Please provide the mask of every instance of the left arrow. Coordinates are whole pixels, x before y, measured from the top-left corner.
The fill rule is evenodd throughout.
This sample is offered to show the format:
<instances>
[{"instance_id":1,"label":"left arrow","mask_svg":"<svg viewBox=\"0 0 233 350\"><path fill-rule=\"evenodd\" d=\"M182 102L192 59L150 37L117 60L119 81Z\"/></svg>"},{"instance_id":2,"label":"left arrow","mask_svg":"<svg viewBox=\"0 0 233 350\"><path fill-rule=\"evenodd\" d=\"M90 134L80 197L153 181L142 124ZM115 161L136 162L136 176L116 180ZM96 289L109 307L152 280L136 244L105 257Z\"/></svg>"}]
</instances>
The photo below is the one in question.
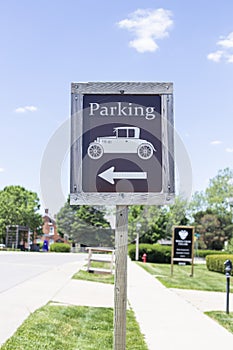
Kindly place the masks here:
<instances>
[{"instance_id":1,"label":"left arrow","mask_svg":"<svg viewBox=\"0 0 233 350\"><path fill-rule=\"evenodd\" d=\"M114 166L112 167L111 167L100 174L98 174L99 177L112 184L114 184L116 179L129 179L133 180L138 179L147 179L147 172L114 172L115 168Z\"/></svg>"}]
</instances>

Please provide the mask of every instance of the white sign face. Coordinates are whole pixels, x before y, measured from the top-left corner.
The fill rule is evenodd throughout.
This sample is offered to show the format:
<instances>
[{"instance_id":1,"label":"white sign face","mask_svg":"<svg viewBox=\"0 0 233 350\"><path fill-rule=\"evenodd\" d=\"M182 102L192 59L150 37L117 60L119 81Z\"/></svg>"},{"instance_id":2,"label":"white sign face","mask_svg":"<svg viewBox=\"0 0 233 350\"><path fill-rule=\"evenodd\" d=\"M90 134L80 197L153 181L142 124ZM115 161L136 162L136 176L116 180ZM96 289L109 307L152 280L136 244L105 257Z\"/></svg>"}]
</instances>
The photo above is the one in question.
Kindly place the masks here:
<instances>
[{"instance_id":1,"label":"white sign face","mask_svg":"<svg viewBox=\"0 0 233 350\"><path fill-rule=\"evenodd\" d=\"M72 134L71 157L71 204L163 204L171 201L174 194L173 126L172 105L172 84L148 83L78 83L72 85Z\"/></svg>"}]
</instances>

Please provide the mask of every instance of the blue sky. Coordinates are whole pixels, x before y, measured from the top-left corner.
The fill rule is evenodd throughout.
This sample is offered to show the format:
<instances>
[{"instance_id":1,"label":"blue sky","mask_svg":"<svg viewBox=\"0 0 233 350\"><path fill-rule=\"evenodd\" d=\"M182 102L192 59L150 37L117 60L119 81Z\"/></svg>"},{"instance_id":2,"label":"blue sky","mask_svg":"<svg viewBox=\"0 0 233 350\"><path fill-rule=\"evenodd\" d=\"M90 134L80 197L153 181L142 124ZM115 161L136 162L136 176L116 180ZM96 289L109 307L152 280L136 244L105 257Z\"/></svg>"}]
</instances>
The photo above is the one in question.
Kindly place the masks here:
<instances>
[{"instance_id":1,"label":"blue sky","mask_svg":"<svg viewBox=\"0 0 233 350\"><path fill-rule=\"evenodd\" d=\"M216 175L218 170L227 167L232 168L233 152L232 122L233 110L232 84L233 78L233 1L214 2L209 0L192 2L183 0L158 1L146 0L142 1L76 0L53 0L47 1L9 0L0 2L0 71L1 75L0 94L1 98L0 111L1 125L0 150L0 190L9 185L21 185L38 193L40 197L44 197L40 179L41 163L50 141L59 128L66 130L66 122L70 112L70 83L77 81L166 81L174 83L175 115L176 130L183 141L190 158L193 172L193 191L205 189L208 184L208 180ZM69 178L68 157L66 157L61 168L62 191L65 199L69 191ZM48 205L45 198L41 198L43 207Z\"/></svg>"}]
</instances>

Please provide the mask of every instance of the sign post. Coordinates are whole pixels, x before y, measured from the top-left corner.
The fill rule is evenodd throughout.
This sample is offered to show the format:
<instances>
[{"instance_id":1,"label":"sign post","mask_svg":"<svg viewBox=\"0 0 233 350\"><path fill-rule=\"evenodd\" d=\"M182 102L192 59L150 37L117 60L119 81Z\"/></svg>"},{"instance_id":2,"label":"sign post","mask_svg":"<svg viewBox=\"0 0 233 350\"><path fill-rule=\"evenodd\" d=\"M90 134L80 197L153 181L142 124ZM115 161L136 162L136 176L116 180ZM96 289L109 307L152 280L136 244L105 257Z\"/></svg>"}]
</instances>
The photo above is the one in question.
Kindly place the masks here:
<instances>
[{"instance_id":1,"label":"sign post","mask_svg":"<svg viewBox=\"0 0 233 350\"><path fill-rule=\"evenodd\" d=\"M128 206L136 204L157 205L172 204L175 195L174 180L174 144L173 111L173 84L152 82L148 83L140 82L91 82L89 83L72 83L71 90L71 166L70 205L116 205L116 224L115 247L116 252L114 302L114 350L125 350L126 342L127 273L128 219Z\"/></svg>"},{"instance_id":2,"label":"sign post","mask_svg":"<svg viewBox=\"0 0 233 350\"><path fill-rule=\"evenodd\" d=\"M116 261L115 272L114 304L114 350L125 350L126 346L126 320L127 298L127 258L128 236L128 206L116 206L116 224L115 247L115 257Z\"/></svg>"},{"instance_id":3,"label":"sign post","mask_svg":"<svg viewBox=\"0 0 233 350\"><path fill-rule=\"evenodd\" d=\"M192 267L191 268L191 273L190 277L192 277L194 272L194 227L192 226L173 226L172 247L171 269L171 275L173 275L173 267L174 261L181 262L190 262Z\"/></svg>"}]
</instances>

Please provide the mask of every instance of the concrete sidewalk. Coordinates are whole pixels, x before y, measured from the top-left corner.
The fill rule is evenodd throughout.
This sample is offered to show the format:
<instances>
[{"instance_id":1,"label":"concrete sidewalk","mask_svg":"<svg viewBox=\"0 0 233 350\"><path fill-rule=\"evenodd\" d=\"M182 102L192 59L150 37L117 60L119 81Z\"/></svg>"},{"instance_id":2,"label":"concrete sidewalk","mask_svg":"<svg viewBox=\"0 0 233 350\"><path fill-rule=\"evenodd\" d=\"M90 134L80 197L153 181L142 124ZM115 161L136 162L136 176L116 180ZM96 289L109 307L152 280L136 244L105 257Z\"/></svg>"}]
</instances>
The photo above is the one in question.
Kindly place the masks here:
<instances>
[{"instance_id":1,"label":"concrete sidewalk","mask_svg":"<svg viewBox=\"0 0 233 350\"><path fill-rule=\"evenodd\" d=\"M197 350L218 350L223 347L233 348L233 335L204 314L201 310L224 310L225 305L222 293L214 293L190 291L173 290L165 288L161 283L136 264L128 261L128 300L135 313L138 322L150 350ZM54 269L15 287L6 292L0 294L0 316L2 320L0 330L0 344L5 342L28 316L33 311L51 301L57 302L68 305L82 305L100 307L114 307L114 286L106 284L77 280L71 280L71 276L81 268L84 262L66 264L59 268ZM230 304L232 312L233 302L231 298Z\"/></svg>"},{"instance_id":2,"label":"concrete sidewalk","mask_svg":"<svg viewBox=\"0 0 233 350\"><path fill-rule=\"evenodd\" d=\"M230 333L211 319L189 302L173 291L166 288L156 279L134 263L129 262L128 267L129 274L128 291L128 298L137 318L150 350L204 350L209 349L214 350L218 350L224 347L231 349L233 345L233 334Z\"/></svg>"},{"instance_id":3,"label":"concrete sidewalk","mask_svg":"<svg viewBox=\"0 0 233 350\"><path fill-rule=\"evenodd\" d=\"M128 300L130 305L134 311L142 332L145 336L146 341L150 350L192 350L207 350L205 349L218 350L222 346L233 346L233 335L207 316L200 310L224 310L225 305L224 301L225 293L220 293L196 291L190 291L175 289L168 289L152 276L136 264L130 261L128 263ZM67 285L54 296L53 301L65 304L82 305L101 307L114 307L114 286L99 283L75 280L70 280ZM231 295L231 311L233 311L233 295Z\"/></svg>"},{"instance_id":4,"label":"concrete sidewalk","mask_svg":"<svg viewBox=\"0 0 233 350\"><path fill-rule=\"evenodd\" d=\"M209 311L226 311L226 293L222 292L216 292L202 291L194 290L174 289L169 289L179 296L187 301L200 310L204 312ZM229 311L233 313L233 293L230 293L229 298Z\"/></svg>"}]
</instances>

